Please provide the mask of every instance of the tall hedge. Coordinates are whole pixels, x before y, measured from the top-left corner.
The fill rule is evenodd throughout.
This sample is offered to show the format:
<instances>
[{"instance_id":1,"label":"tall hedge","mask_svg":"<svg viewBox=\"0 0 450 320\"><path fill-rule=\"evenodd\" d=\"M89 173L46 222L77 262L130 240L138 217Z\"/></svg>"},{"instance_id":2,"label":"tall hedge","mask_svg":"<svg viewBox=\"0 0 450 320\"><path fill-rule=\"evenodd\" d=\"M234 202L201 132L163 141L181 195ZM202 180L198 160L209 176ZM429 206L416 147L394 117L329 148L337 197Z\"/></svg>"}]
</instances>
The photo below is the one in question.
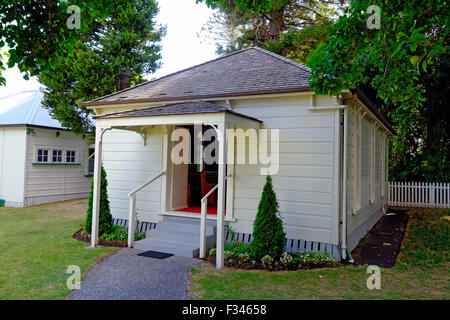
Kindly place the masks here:
<instances>
[{"instance_id":1,"label":"tall hedge","mask_svg":"<svg viewBox=\"0 0 450 320\"><path fill-rule=\"evenodd\" d=\"M101 170L101 182L100 203L99 226L99 236L104 234L111 233L113 228L113 221L110 209L107 191L107 178L105 170L102 165ZM85 231L90 234L92 229L92 222L93 200L93 192L94 180L92 180L91 185L91 190L88 202L88 207L85 224Z\"/></svg>"},{"instance_id":2,"label":"tall hedge","mask_svg":"<svg viewBox=\"0 0 450 320\"><path fill-rule=\"evenodd\" d=\"M273 259L279 259L284 251L286 242L286 235L283 229L283 223L280 217L278 203L273 188L271 176L267 176L261 199L258 208L258 210L254 224L251 246L251 256L258 259L266 255L270 255Z\"/></svg>"}]
</instances>

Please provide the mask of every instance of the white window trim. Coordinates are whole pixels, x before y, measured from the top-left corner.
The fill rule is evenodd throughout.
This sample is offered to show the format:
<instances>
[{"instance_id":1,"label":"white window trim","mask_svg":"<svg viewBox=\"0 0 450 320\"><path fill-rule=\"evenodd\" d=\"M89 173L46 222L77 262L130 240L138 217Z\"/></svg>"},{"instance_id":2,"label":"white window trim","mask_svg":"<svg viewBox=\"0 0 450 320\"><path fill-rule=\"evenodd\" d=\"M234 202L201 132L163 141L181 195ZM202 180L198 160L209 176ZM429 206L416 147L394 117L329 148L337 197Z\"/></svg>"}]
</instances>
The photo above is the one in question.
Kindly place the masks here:
<instances>
[{"instance_id":1,"label":"white window trim","mask_svg":"<svg viewBox=\"0 0 450 320\"><path fill-rule=\"evenodd\" d=\"M52 150L48 148L44 147L37 147L35 153L35 162L38 163L52 163ZM47 161L39 161L39 150L43 150L47 151Z\"/></svg>"},{"instance_id":2,"label":"white window trim","mask_svg":"<svg viewBox=\"0 0 450 320\"><path fill-rule=\"evenodd\" d=\"M376 199L375 195L376 173L376 128L375 123L371 122L370 122L371 129L370 134L370 190L370 203L374 205Z\"/></svg>"},{"instance_id":3,"label":"white window trim","mask_svg":"<svg viewBox=\"0 0 450 320\"><path fill-rule=\"evenodd\" d=\"M73 163L79 163L78 158L79 155L77 150L75 149L66 149L65 152L65 161L64 163L72 164ZM74 161L67 161L67 156L69 152L73 152L75 153L74 157Z\"/></svg>"},{"instance_id":4,"label":"white window trim","mask_svg":"<svg viewBox=\"0 0 450 320\"><path fill-rule=\"evenodd\" d=\"M85 170L85 174L88 175L93 174L93 172L89 172L89 162L92 157L95 157L95 149L95 145L90 145L88 146L87 146L85 154L86 161ZM93 149L94 151L90 156L89 154L90 149L91 149Z\"/></svg>"},{"instance_id":5,"label":"white window trim","mask_svg":"<svg viewBox=\"0 0 450 320\"><path fill-rule=\"evenodd\" d=\"M52 159L51 163L64 163L63 159L64 157L64 149L58 149L56 148L51 150L51 161ZM56 151L60 151L61 153L61 161L54 161L53 158L54 155L52 154Z\"/></svg>"},{"instance_id":6,"label":"white window trim","mask_svg":"<svg viewBox=\"0 0 450 320\"><path fill-rule=\"evenodd\" d=\"M38 145L34 145L34 156L33 163L46 163L50 164L54 163L63 165L66 164L74 164L72 163L79 164L80 160L79 156L80 152L78 148L76 147L53 146L36 144ZM48 151L48 155L47 162L38 161L38 150L46 150ZM53 162L53 151L62 151L62 162ZM67 151L75 151L75 162L67 162Z\"/></svg>"},{"instance_id":7,"label":"white window trim","mask_svg":"<svg viewBox=\"0 0 450 320\"><path fill-rule=\"evenodd\" d=\"M357 214L357 211L361 209L361 145L362 141L361 136L362 132L361 131L361 124L362 116L357 109L354 114L354 124L353 145L355 149L353 160L353 214Z\"/></svg>"},{"instance_id":8,"label":"white window trim","mask_svg":"<svg viewBox=\"0 0 450 320\"><path fill-rule=\"evenodd\" d=\"M386 137L383 132L382 134L381 132L381 169L380 188L380 196L383 198L385 196L386 190L386 142Z\"/></svg>"}]
</instances>

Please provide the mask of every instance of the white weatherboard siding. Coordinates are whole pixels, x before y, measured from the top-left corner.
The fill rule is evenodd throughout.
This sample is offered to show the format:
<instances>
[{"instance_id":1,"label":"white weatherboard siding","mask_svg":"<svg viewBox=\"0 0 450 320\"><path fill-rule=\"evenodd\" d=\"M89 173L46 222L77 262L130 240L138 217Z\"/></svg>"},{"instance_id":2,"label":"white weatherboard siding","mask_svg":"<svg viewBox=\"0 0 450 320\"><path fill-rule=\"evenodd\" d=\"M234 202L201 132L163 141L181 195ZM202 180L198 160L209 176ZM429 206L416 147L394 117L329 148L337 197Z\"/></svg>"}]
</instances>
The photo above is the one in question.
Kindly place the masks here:
<instances>
[{"instance_id":1,"label":"white weatherboard siding","mask_svg":"<svg viewBox=\"0 0 450 320\"><path fill-rule=\"evenodd\" d=\"M373 226L383 215L383 207L387 205L387 192L381 197L381 184L384 183L387 187L387 172L385 175L385 181L381 182L381 172L382 168L381 151L382 144L380 139L385 139L385 146L387 146L387 141L380 128L375 129L375 188L374 203L370 202L370 184L372 183L371 174L371 127L375 125L366 115L361 121L361 183L360 190L355 190L355 172L353 169L355 165L354 158L358 148L353 137L355 134L356 108L359 106L355 103L350 103L351 106L348 110L348 154L348 161L347 165L348 179L347 184L348 188L347 197L347 223L348 249L353 250L360 240ZM361 196L360 210L355 210L353 199L355 192L360 192ZM387 165L387 151L383 154ZM386 165L384 170L387 170Z\"/></svg>"},{"instance_id":2,"label":"white weatherboard siding","mask_svg":"<svg viewBox=\"0 0 450 320\"><path fill-rule=\"evenodd\" d=\"M87 146L86 141L72 133L67 131L59 131L59 136L56 135L57 130L34 128L34 133L27 134L27 155L25 193L25 198L43 197L61 195L87 194L90 189L91 178L85 176L87 172L87 156L86 158ZM32 164L37 162L36 155L38 148L61 150L63 151L63 161L64 163L66 155L66 150L72 150L76 151L76 158L75 163L80 165L40 165ZM49 161L53 155L49 151Z\"/></svg>"},{"instance_id":3,"label":"white weatherboard siding","mask_svg":"<svg viewBox=\"0 0 450 320\"><path fill-rule=\"evenodd\" d=\"M111 212L114 218L124 219L128 219L129 209L129 199L128 194L133 190L161 172L162 148L163 134L155 132L150 132L147 137L145 146L142 136L132 131L118 130L114 129L105 133L103 140L103 165L107 174L108 182L108 194L110 202ZM137 193L137 220L149 222L157 222L161 220L160 192L161 184L160 178L150 185Z\"/></svg>"},{"instance_id":4,"label":"white weatherboard siding","mask_svg":"<svg viewBox=\"0 0 450 320\"><path fill-rule=\"evenodd\" d=\"M338 205L333 205L334 193L333 181L336 165L333 160L336 114L334 110L310 110L310 95L234 100L231 105L234 111L262 120L262 128L280 129L279 172L272 178L277 195L288 238L334 244L338 244L337 211ZM128 193L160 172L161 168L163 135L156 130L162 128L157 126L154 132L149 132L145 146L142 136L132 131L114 129L105 133L103 141L103 164L108 176L108 193L114 218L128 219L129 202ZM260 165L241 165L235 164L234 212L235 222L231 222L231 226L237 233L253 233L253 224L266 176L260 175ZM161 220L161 189L160 180L158 180L137 194L137 203L138 221L157 222ZM315 105L331 106L335 101L330 97L316 97L314 101Z\"/></svg>"},{"instance_id":5,"label":"white weatherboard siding","mask_svg":"<svg viewBox=\"0 0 450 320\"><path fill-rule=\"evenodd\" d=\"M333 164L335 112L331 110L310 110L310 96L299 96L282 98L243 100L233 101L232 106L234 111L263 120L262 128L280 129L279 172L273 178L273 184L279 203L287 238L338 244L338 240L336 224L337 219L333 204L333 179L335 162ZM253 225L265 180L265 176L260 175L260 167L256 165L241 165L235 164L235 189L234 212L237 222L231 224L232 228L238 232L247 233L252 233ZM315 105L329 106L335 102L329 97L314 97Z\"/></svg>"},{"instance_id":6,"label":"white weatherboard siding","mask_svg":"<svg viewBox=\"0 0 450 320\"><path fill-rule=\"evenodd\" d=\"M22 127L7 127L3 128L0 128L0 199L6 200L6 205L11 206L22 206L24 201L24 190L26 142L26 128Z\"/></svg>"},{"instance_id":7,"label":"white weatherboard siding","mask_svg":"<svg viewBox=\"0 0 450 320\"><path fill-rule=\"evenodd\" d=\"M279 129L279 171L272 177L287 238L339 245L341 240L339 222L342 203L340 190L342 181L340 164L341 140L340 110L336 109L336 99L331 97L313 97L307 95L279 96L231 100L230 105L233 111L262 120L261 128ZM351 250L383 214L383 208L387 203L387 192L382 196L382 183L387 187L387 140L386 135L370 113L357 102L349 102L347 109L348 116L347 165L347 232L348 246ZM108 175L108 190L113 218L128 219L129 203L128 193L161 172L163 141L162 126L157 125L148 129L146 143L141 135L131 131L113 129L105 133L103 143L103 163ZM261 164L234 164L234 174L233 211L233 219L229 223L236 233L251 234L265 180L260 172ZM157 180L137 194L138 221L158 223L161 219L161 181ZM358 108L362 113L359 150L355 137L355 113ZM360 149L360 179L359 190L355 190L355 156ZM381 181L382 163L382 138L385 146L384 182ZM353 197L356 191L360 194L360 205L356 211ZM246 160L251 145L246 141ZM371 134L371 127L376 127L375 134ZM375 191L372 202L370 191ZM168 184L173 183L169 173ZM376 151L372 162L372 150ZM372 137L376 138L372 148ZM374 181L375 187L370 187Z\"/></svg>"}]
</instances>

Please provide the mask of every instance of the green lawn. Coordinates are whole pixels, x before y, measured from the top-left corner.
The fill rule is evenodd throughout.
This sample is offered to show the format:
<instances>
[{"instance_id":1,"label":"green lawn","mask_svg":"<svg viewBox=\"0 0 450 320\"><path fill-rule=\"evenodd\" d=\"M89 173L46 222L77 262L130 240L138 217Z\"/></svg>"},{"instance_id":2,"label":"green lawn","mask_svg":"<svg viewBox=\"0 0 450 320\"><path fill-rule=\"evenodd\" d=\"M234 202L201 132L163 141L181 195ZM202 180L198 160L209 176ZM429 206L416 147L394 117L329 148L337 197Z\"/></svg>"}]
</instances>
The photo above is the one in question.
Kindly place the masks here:
<instances>
[{"instance_id":1,"label":"green lawn","mask_svg":"<svg viewBox=\"0 0 450 320\"><path fill-rule=\"evenodd\" d=\"M84 220L87 204L86 199L55 204L20 209L8 208L0 208L0 299L61 299L71 292L66 286L67 279L70 275L66 273L67 267L71 265L76 265L80 267L83 274L91 268L99 260L117 250L113 248L98 248L92 249L86 244L73 239L72 235L79 229Z\"/></svg>"},{"instance_id":2,"label":"green lawn","mask_svg":"<svg viewBox=\"0 0 450 320\"><path fill-rule=\"evenodd\" d=\"M409 210L410 220L399 258L395 267L390 269L381 268L381 290L369 290L366 285L369 274L366 273L367 266L342 266L338 268L333 268L285 272L249 271L231 269L217 270L206 261L192 269L192 299L446 299L450 299L449 254L449 222L441 218L450 215L450 210L430 209L426 210Z\"/></svg>"}]
</instances>

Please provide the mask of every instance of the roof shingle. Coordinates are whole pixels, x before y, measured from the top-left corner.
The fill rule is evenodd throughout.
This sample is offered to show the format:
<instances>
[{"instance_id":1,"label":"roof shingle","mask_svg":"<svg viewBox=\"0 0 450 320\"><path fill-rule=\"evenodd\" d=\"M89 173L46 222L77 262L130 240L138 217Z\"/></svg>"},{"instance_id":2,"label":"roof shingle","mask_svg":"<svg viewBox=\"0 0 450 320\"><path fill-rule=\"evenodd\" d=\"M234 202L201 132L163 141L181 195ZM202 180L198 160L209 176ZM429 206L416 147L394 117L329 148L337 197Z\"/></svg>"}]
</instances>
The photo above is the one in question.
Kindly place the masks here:
<instances>
[{"instance_id":1,"label":"roof shingle","mask_svg":"<svg viewBox=\"0 0 450 320\"><path fill-rule=\"evenodd\" d=\"M127 111L110 114L96 117L98 119L118 118L131 117L163 116L166 115L195 114L216 113L225 112L233 114L250 119L260 122L262 121L246 115L235 112L231 110L224 106L219 105L211 102L202 101L198 102L193 102L179 103L156 107L152 107L148 108L131 110Z\"/></svg>"},{"instance_id":2,"label":"roof shingle","mask_svg":"<svg viewBox=\"0 0 450 320\"><path fill-rule=\"evenodd\" d=\"M84 104L88 106L138 102L184 100L197 98L202 99L217 97L235 96L270 93L299 91L309 89L309 83L310 69L294 61L260 48L251 47L187 69L175 73L155 80L144 83L128 89L90 101Z\"/></svg>"}]
</instances>

